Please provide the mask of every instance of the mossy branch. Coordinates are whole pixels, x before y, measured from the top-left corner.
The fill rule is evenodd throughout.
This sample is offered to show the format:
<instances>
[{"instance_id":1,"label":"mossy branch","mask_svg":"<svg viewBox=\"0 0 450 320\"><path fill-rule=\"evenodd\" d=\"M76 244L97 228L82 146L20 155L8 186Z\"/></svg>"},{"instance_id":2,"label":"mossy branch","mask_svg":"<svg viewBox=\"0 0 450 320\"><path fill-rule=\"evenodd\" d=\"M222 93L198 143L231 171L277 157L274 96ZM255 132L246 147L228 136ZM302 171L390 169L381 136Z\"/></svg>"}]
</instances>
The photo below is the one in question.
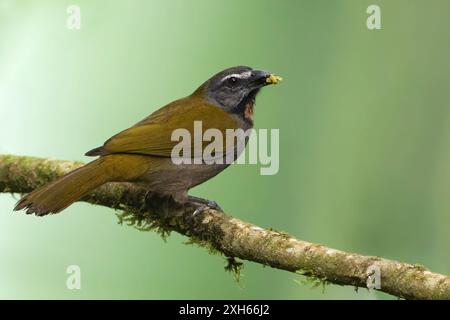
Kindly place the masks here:
<instances>
[{"instance_id":1,"label":"mossy branch","mask_svg":"<svg viewBox=\"0 0 450 320\"><path fill-rule=\"evenodd\" d=\"M164 232L173 230L190 237L193 242L202 244L213 250L219 251L232 260L236 257L287 271L299 273L322 282L359 287L366 287L372 270L379 270L381 291L406 299L450 299L450 277L429 271L420 266L388 260L383 258L356 254L333 249L321 245L299 240L287 234L262 228L229 216L216 210L209 210L197 215L192 215L193 208L175 206L165 199L159 198L155 195L150 195L143 190L126 183L108 183L80 200L125 211L120 217L136 227L146 230L158 228ZM83 164L78 162L51 160L24 156L0 155L0 192L19 193L26 193L74 169ZM161 212L174 214L161 216Z\"/></svg>"}]
</instances>

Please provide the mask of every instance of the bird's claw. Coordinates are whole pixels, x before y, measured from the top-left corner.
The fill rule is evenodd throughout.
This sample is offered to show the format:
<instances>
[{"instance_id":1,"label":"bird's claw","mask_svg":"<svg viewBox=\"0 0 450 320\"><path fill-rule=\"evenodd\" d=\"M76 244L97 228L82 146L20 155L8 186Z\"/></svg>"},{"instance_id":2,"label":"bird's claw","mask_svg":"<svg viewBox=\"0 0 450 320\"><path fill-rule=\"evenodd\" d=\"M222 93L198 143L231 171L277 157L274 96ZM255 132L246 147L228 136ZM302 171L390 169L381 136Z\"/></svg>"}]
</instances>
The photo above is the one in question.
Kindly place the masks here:
<instances>
[{"instance_id":1,"label":"bird's claw","mask_svg":"<svg viewBox=\"0 0 450 320\"><path fill-rule=\"evenodd\" d=\"M223 211L221 207L219 206L217 202L212 200L208 200L208 202L207 206L212 209L219 211Z\"/></svg>"},{"instance_id":2,"label":"bird's claw","mask_svg":"<svg viewBox=\"0 0 450 320\"><path fill-rule=\"evenodd\" d=\"M215 210L222 211L221 207L214 201L210 201L210 199L207 203L207 204L200 205L200 206L196 208L192 215L194 216L198 215L198 214L211 209Z\"/></svg>"},{"instance_id":3,"label":"bird's claw","mask_svg":"<svg viewBox=\"0 0 450 320\"><path fill-rule=\"evenodd\" d=\"M197 207L193 213L192 216L194 216L194 217L198 215L198 214L203 212L209 209L209 206L205 205L200 205L202 206Z\"/></svg>"},{"instance_id":4,"label":"bird's claw","mask_svg":"<svg viewBox=\"0 0 450 320\"><path fill-rule=\"evenodd\" d=\"M195 207L196 208L193 214L193 216L197 215L200 213L210 209L219 211L223 211L221 207L218 205L216 201L209 200L193 196L189 196L189 203Z\"/></svg>"}]
</instances>

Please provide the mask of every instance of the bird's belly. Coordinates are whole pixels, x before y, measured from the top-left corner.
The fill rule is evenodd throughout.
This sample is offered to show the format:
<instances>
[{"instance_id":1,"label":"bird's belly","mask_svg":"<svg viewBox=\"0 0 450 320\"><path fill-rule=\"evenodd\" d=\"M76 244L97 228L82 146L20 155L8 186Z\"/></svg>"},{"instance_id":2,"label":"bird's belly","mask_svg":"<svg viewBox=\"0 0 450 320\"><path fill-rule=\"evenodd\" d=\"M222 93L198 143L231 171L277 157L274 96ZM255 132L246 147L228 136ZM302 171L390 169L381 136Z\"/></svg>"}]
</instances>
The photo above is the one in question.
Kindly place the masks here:
<instances>
[{"instance_id":1,"label":"bird's belly","mask_svg":"<svg viewBox=\"0 0 450 320\"><path fill-rule=\"evenodd\" d=\"M189 189L210 179L225 169L229 165L223 164L182 164L178 165L174 164L170 158L161 158L161 163L149 169L147 173L140 177L138 182L146 188L152 191L164 194L174 194L187 191Z\"/></svg>"}]
</instances>

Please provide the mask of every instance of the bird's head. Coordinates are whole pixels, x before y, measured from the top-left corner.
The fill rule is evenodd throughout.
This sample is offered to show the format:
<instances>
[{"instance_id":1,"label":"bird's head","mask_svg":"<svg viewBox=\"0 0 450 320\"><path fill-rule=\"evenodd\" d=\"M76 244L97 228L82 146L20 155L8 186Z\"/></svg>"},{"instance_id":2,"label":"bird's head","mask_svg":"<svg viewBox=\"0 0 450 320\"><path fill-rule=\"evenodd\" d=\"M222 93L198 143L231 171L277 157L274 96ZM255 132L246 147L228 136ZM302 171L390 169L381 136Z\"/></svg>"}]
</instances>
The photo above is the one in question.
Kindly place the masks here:
<instances>
[{"instance_id":1,"label":"bird's head","mask_svg":"<svg viewBox=\"0 0 450 320\"><path fill-rule=\"evenodd\" d=\"M238 113L244 110L250 103L253 108L256 95L262 87L271 84L275 84L281 80L281 77L276 76L266 71L256 70L246 66L238 66L223 70L206 81L196 92L200 90L206 99L212 103L222 108L226 111L232 113Z\"/></svg>"}]
</instances>

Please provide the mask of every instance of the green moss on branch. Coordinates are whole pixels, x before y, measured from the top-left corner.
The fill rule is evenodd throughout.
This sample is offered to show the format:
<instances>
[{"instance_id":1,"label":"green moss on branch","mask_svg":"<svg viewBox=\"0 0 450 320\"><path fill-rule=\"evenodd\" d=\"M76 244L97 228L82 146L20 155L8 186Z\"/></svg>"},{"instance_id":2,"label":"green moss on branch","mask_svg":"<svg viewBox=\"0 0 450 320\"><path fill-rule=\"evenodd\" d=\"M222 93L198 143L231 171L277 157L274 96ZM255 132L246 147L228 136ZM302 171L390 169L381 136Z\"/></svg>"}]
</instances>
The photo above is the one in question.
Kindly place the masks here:
<instances>
[{"instance_id":1,"label":"green moss on branch","mask_svg":"<svg viewBox=\"0 0 450 320\"><path fill-rule=\"evenodd\" d=\"M382 291L401 298L414 299L450 299L450 277L429 271L421 266L393 261L378 257L365 256L338 250L296 239L290 235L272 230L264 229L237 219L215 210L211 210L192 216L193 209L188 206L182 207L158 196L149 194L144 190L125 183L107 183L81 200L94 204L106 206L126 212L119 215L123 221L142 230L156 230L166 236L172 230L192 238L192 243L199 243L211 250L219 251L229 258L228 269L238 273L242 266L234 258L244 259L287 271L301 273L312 279L317 279L321 283L331 283L356 287L366 287L370 267L376 266L380 270ZM0 192L19 193L26 193L82 165L78 162L53 160L22 156L0 155Z\"/></svg>"}]
</instances>

